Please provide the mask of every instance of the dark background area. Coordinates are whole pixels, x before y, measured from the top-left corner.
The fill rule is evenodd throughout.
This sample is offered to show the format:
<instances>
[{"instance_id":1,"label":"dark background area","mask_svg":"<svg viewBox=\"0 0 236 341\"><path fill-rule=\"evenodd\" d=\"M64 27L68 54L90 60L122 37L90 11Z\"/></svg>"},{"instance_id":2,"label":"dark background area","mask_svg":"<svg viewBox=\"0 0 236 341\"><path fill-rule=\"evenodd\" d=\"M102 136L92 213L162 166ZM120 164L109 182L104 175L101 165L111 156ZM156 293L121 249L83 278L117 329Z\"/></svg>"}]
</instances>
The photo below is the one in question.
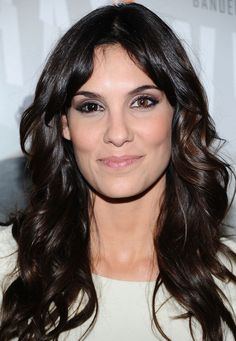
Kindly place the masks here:
<instances>
[{"instance_id":1,"label":"dark background area","mask_svg":"<svg viewBox=\"0 0 236 341\"><path fill-rule=\"evenodd\" d=\"M30 183L27 171L26 165L26 161L24 157L18 157L14 158L6 159L0 161L0 221L4 223L8 220L9 214L13 213L17 210L24 208L26 204L26 194L30 187Z\"/></svg>"}]
</instances>

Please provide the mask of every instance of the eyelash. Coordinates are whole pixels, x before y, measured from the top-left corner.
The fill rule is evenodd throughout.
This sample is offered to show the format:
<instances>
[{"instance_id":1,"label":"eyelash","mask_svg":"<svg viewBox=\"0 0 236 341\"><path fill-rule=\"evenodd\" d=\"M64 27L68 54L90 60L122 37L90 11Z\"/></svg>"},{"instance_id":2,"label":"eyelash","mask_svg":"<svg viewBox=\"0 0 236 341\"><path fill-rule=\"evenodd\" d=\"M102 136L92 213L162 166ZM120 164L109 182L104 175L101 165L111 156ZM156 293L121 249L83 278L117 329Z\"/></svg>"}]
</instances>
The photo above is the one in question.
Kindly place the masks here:
<instances>
[{"instance_id":1,"label":"eyelash","mask_svg":"<svg viewBox=\"0 0 236 341\"><path fill-rule=\"evenodd\" d=\"M95 102L85 102L87 103L83 103L76 107L78 108L76 108L79 112L83 113L87 113L87 114L99 111L104 111L104 108L99 104ZM94 106L102 108L99 110L94 110ZM92 106L91 110L88 110L88 106Z\"/></svg>"},{"instance_id":2,"label":"eyelash","mask_svg":"<svg viewBox=\"0 0 236 341\"><path fill-rule=\"evenodd\" d=\"M133 106L133 104L137 102L138 101L143 100L147 100L152 103L150 105L150 103L146 106L142 106L142 108L147 109L156 105L159 101L155 98L151 96L146 95L142 95L140 96L133 101L132 103L133 108L137 108L140 106Z\"/></svg>"},{"instance_id":3,"label":"eyelash","mask_svg":"<svg viewBox=\"0 0 236 341\"><path fill-rule=\"evenodd\" d=\"M134 108L140 108L147 109L154 106L160 102L155 98L151 96L143 95L141 95L132 102L131 107ZM93 113L99 111L99 112L103 112L105 110L100 104L91 101L91 102L82 103L76 108L79 112L88 114ZM133 105L137 102L142 100L143 101L147 100L146 101L152 102L145 106L138 106L140 105L135 106ZM89 110L89 106L91 106L90 108ZM101 107L100 108L100 109L97 108Z\"/></svg>"}]
</instances>

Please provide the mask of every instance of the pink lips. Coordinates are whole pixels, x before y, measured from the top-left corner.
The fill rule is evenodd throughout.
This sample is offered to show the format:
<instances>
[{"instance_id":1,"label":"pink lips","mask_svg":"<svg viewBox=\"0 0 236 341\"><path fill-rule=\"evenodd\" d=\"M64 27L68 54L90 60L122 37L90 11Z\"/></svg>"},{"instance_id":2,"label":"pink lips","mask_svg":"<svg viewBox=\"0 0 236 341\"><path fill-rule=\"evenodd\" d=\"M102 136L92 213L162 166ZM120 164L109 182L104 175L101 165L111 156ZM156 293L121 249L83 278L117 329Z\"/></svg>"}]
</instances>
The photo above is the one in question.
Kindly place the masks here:
<instances>
[{"instance_id":1,"label":"pink lips","mask_svg":"<svg viewBox=\"0 0 236 341\"><path fill-rule=\"evenodd\" d=\"M101 161L103 165L114 169L121 169L129 166L135 163L140 160L143 156L131 155L125 155L123 156L112 156L99 159L100 163Z\"/></svg>"}]
</instances>

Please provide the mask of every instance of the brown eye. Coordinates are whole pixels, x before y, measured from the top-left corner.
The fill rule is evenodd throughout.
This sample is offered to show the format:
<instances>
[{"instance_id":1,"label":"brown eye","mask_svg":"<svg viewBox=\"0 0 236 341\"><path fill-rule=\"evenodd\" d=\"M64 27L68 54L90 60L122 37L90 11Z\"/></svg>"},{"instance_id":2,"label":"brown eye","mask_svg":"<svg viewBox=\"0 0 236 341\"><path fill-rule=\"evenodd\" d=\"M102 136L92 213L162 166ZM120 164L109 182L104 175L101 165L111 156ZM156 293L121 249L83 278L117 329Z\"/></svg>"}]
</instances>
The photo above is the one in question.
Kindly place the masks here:
<instances>
[{"instance_id":1,"label":"brown eye","mask_svg":"<svg viewBox=\"0 0 236 341\"><path fill-rule=\"evenodd\" d=\"M102 106L97 103L93 102L87 102L82 104L77 107L77 110L83 113L91 113L99 111L103 111L105 109Z\"/></svg>"},{"instance_id":2,"label":"brown eye","mask_svg":"<svg viewBox=\"0 0 236 341\"><path fill-rule=\"evenodd\" d=\"M142 96L138 98L132 103L132 107L135 108L145 108L143 109L149 108L157 104L158 102L155 98L147 96Z\"/></svg>"},{"instance_id":3,"label":"brown eye","mask_svg":"<svg viewBox=\"0 0 236 341\"><path fill-rule=\"evenodd\" d=\"M149 107L150 105L151 104L149 99L147 98L142 98L137 101L138 106Z\"/></svg>"}]
</instances>

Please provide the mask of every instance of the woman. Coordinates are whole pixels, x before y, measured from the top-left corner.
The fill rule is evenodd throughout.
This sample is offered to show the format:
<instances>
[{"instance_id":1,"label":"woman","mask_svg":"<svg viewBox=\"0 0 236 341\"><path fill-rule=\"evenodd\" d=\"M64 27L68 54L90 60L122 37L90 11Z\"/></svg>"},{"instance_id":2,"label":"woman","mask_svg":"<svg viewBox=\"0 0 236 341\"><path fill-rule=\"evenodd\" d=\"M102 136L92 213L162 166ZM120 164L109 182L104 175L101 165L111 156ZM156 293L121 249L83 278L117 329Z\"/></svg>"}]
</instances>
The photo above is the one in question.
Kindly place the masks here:
<instances>
[{"instance_id":1,"label":"woman","mask_svg":"<svg viewBox=\"0 0 236 341\"><path fill-rule=\"evenodd\" d=\"M16 243L17 252L4 259L4 276L11 265L16 263L16 270L5 281L1 317L0 340L16 338L20 340L141 340L234 340L236 336L236 312L235 242L222 237L222 223L229 206L226 192L231 168L215 155L216 143L219 139L208 113L205 94L185 52L172 30L156 15L142 5L134 4L123 4L116 6L108 6L95 10L75 24L62 38L51 55L37 85L34 102L23 114L20 128L22 149L28 157L33 186L27 208L14 219L12 233ZM6 241L13 252L14 246L12 240L8 236Z\"/></svg>"}]
</instances>

